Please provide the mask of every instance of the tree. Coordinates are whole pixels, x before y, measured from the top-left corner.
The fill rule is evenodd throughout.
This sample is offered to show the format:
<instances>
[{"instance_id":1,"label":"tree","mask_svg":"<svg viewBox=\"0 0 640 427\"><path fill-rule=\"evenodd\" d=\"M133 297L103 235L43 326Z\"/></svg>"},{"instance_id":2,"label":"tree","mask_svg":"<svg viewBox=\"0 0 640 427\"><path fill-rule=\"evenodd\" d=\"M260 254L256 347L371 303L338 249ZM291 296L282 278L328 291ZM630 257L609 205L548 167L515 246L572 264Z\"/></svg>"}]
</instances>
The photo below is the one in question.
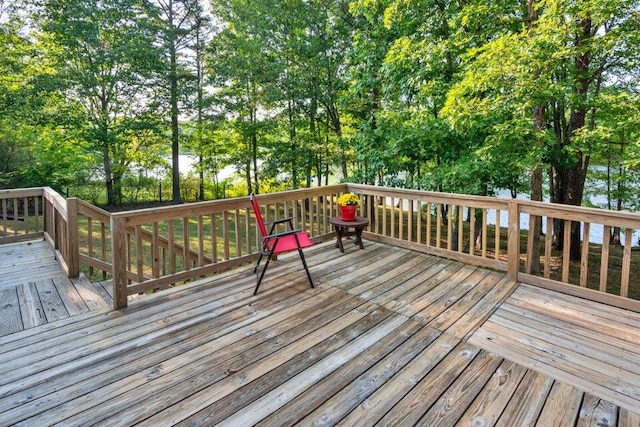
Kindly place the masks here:
<instances>
[{"instance_id":1,"label":"tree","mask_svg":"<svg viewBox=\"0 0 640 427\"><path fill-rule=\"evenodd\" d=\"M198 70L194 69L193 64L189 64L189 56L197 46L204 20L202 7L199 0L151 0L153 4L149 9L156 22L158 40L161 46L167 72L160 75L165 91L164 96L169 108L172 155L172 187L173 203L181 203L179 162L180 146L180 120L181 108L186 97L187 88L184 81L193 80Z\"/></svg>"},{"instance_id":2,"label":"tree","mask_svg":"<svg viewBox=\"0 0 640 427\"><path fill-rule=\"evenodd\" d=\"M43 18L41 40L57 63L57 86L67 99L81 107L85 114L84 122L70 123L72 127L82 130L85 139L95 152L101 153L108 205L116 205L121 190L120 181L128 166L126 133L137 129L150 127L145 120L149 109L145 101L152 98L147 86L147 78L153 69L154 59L153 35L144 19L144 9L134 0L105 0L101 1L75 0L46 0L43 5Z\"/></svg>"},{"instance_id":3,"label":"tree","mask_svg":"<svg viewBox=\"0 0 640 427\"><path fill-rule=\"evenodd\" d=\"M529 22L534 11L538 14L535 24L519 32L510 31L492 40L473 52L466 66L465 78L450 92L448 112L456 123L466 122L476 126L483 119L493 137L487 141L522 141L521 151L514 151L518 144L499 144L503 153L509 152L513 158L528 158L528 170L535 170L544 160L549 166L551 202L580 205L583 197L585 180L590 158L599 148L591 133L596 123L597 98L604 84L613 88L628 79L633 59L638 57L637 44L638 29L633 10L634 2L613 0L608 2L565 1L547 1L529 5ZM579 223L572 226L571 253L573 259L580 256ZM564 222L556 221L554 231L556 247L561 248ZM516 137L504 139L510 133Z\"/></svg>"}]
</instances>

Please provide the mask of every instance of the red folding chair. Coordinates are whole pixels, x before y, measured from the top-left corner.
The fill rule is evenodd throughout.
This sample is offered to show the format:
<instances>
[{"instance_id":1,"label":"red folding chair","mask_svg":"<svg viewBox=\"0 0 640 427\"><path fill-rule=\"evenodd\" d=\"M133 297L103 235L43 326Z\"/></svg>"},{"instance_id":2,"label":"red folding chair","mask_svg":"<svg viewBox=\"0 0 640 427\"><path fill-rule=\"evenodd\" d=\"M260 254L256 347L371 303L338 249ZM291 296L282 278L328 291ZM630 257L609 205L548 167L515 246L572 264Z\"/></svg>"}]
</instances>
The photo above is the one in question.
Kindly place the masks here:
<instances>
[{"instance_id":1,"label":"red folding chair","mask_svg":"<svg viewBox=\"0 0 640 427\"><path fill-rule=\"evenodd\" d=\"M266 256L267 260L257 279L257 284L253 294L256 295L267 268L273 256L279 254L295 250L297 250L299 254L310 284L312 289L314 286L302 249L313 246L313 243L306 232L301 229L294 229L293 224L293 217L285 218L265 223L263 220L257 200L254 194L250 194L250 198L255 217L263 239L261 245L261 253L257 263L254 269L254 273L258 273L258 268L263 257ZM278 224L288 223L290 229L282 232L275 232ZM266 224L271 224L271 229L267 234Z\"/></svg>"}]
</instances>

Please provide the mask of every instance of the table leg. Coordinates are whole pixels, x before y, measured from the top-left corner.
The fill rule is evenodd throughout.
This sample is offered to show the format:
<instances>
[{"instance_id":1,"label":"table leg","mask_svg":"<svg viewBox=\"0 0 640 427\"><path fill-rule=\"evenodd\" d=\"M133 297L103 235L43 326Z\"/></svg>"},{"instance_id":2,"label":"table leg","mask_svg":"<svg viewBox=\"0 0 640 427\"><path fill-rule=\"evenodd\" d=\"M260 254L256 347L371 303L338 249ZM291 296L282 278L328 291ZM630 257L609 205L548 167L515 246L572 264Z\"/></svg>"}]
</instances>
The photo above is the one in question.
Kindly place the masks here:
<instances>
[{"instance_id":1,"label":"table leg","mask_svg":"<svg viewBox=\"0 0 640 427\"><path fill-rule=\"evenodd\" d=\"M356 227L356 238L354 243L358 245L360 249L364 249L364 248L361 235L362 235L363 229L363 227Z\"/></svg>"},{"instance_id":2,"label":"table leg","mask_svg":"<svg viewBox=\"0 0 640 427\"><path fill-rule=\"evenodd\" d=\"M340 253L344 253L344 250L342 242L342 237L344 232L344 228L339 226L335 226L336 235L336 239L337 239L335 247L340 249Z\"/></svg>"}]
</instances>

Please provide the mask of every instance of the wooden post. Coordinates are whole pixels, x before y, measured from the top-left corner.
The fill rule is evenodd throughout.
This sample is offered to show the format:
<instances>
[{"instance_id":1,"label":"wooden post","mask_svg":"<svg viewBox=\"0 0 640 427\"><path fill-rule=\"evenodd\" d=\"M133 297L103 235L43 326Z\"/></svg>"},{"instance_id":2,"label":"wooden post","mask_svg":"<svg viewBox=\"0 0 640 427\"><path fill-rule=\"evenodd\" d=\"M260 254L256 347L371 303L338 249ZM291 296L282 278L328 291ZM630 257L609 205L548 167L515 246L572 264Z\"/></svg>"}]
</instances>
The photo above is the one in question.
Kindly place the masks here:
<instances>
[{"instance_id":1,"label":"wooden post","mask_svg":"<svg viewBox=\"0 0 640 427\"><path fill-rule=\"evenodd\" d=\"M66 232L67 238L66 244L68 249L66 250L68 259L66 261L68 269L68 276L74 278L78 277L80 272L78 233L78 198L70 198L66 200L67 210L67 228Z\"/></svg>"},{"instance_id":2,"label":"wooden post","mask_svg":"<svg viewBox=\"0 0 640 427\"><path fill-rule=\"evenodd\" d=\"M518 280L519 260L520 231L519 216L519 206L516 199L509 200L508 211L508 215L509 221L507 243L507 252L508 256L507 263L507 274L515 280Z\"/></svg>"},{"instance_id":3,"label":"wooden post","mask_svg":"<svg viewBox=\"0 0 640 427\"><path fill-rule=\"evenodd\" d=\"M128 298L127 285L127 263L125 219L117 216L117 214L111 216L112 252L112 257L113 263L112 267L113 285L113 297L114 309L118 309L127 307Z\"/></svg>"}]
</instances>

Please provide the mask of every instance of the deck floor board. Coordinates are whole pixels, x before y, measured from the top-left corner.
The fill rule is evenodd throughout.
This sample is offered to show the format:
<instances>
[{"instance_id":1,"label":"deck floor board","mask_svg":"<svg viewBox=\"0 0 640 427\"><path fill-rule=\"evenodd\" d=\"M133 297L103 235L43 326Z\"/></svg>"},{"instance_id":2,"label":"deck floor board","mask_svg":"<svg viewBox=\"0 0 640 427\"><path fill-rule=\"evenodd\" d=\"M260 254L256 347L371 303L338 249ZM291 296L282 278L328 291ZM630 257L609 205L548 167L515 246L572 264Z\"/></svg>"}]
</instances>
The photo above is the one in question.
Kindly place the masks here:
<instances>
[{"instance_id":1,"label":"deck floor board","mask_svg":"<svg viewBox=\"0 0 640 427\"><path fill-rule=\"evenodd\" d=\"M0 307L0 320L4 326L0 326L0 336L11 334L77 315L93 309L106 308L112 306L112 299L105 291L98 293L90 283L78 280L80 292L64 273L56 259L55 251L45 240L0 245L0 291L3 303ZM14 292L17 298L18 309L16 310Z\"/></svg>"},{"instance_id":2,"label":"deck floor board","mask_svg":"<svg viewBox=\"0 0 640 427\"><path fill-rule=\"evenodd\" d=\"M110 296L102 284L74 283L59 287L55 278L27 281L21 292L34 308L39 302L47 322L22 331L8 322L0 339L0 425L244 425L505 425L592 425L602 421L613 426L638 425L640 378L637 317L635 313L613 324L620 311L517 283L502 274L379 243L366 242L364 251L348 244L343 255L329 242L306 250L306 258L317 288L311 289L296 254L282 256L271 265L258 295L252 296L256 278L249 266L131 301L127 309L116 311L92 300L99 297L107 304ZM0 288L4 306L0 308L0 318L8 320L20 312L18 287Z\"/></svg>"}]
</instances>

